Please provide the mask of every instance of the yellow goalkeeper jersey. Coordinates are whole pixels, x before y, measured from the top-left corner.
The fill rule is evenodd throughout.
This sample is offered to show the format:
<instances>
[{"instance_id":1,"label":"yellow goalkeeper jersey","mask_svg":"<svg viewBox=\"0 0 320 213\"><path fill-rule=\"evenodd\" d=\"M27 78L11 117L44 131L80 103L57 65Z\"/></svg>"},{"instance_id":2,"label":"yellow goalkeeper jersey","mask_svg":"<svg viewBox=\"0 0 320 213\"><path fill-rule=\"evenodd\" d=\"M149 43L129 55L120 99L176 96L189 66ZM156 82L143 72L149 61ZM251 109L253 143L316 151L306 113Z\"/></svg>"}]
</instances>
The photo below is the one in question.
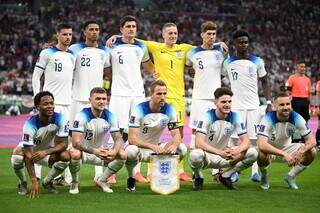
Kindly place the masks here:
<instances>
[{"instance_id":1,"label":"yellow goalkeeper jersey","mask_svg":"<svg viewBox=\"0 0 320 213\"><path fill-rule=\"evenodd\" d=\"M194 46L187 44L176 44L171 48L168 47L163 43L151 41L145 41L141 40L147 47L149 51L152 55L155 66L155 70L159 75L159 79L163 80L167 84L168 92L167 97L170 98L183 99L185 90L184 85L184 70L187 52Z\"/></svg>"}]
</instances>

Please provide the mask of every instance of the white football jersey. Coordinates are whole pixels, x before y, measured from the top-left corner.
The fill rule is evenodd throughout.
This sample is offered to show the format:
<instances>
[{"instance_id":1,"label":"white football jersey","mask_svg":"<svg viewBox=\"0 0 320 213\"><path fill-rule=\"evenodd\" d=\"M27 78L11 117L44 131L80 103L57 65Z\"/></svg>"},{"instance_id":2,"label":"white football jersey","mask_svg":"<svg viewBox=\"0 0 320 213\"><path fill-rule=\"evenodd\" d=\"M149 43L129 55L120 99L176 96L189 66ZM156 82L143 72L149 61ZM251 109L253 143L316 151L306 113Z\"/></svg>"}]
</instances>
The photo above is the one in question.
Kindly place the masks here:
<instances>
[{"instance_id":1,"label":"white football jersey","mask_svg":"<svg viewBox=\"0 0 320 213\"><path fill-rule=\"evenodd\" d=\"M104 140L106 140L106 136L108 132L112 133L120 130L118 126L118 121L115 115L105 108L100 118L94 116L90 107L89 108L85 108L78 113L70 129L72 131L84 133L84 137L82 143L90 147L94 148L98 148L102 146Z\"/></svg>"},{"instance_id":2,"label":"white football jersey","mask_svg":"<svg viewBox=\"0 0 320 213\"><path fill-rule=\"evenodd\" d=\"M129 128L139 128L140 132L140 137L144 142L154 144L159 144L162 133L167 126L170 131L178 128L177 123L177 115L175 110L172 105L166 104L162 107L160 112L156 113L152 112L149 105L149 101L146 101L137 105L131 115L129 122Z\"/></svg>"},{"instance_id":3,"label":"white football jersey","mask_svg":"<svg viewBox=\"0 0 320 213\"><path fill-rule=\"evenodd\" d=\"M263 60L259 57L251 55L246 59L240 59L235 56L231 56L226 59L223 64L223 75L228 77L230 81L231 85L231 89L234 94L232 98L232 109L255 109L259 108L258 84L258 79L263 77L268 73L266 73Z\"/></svg>"},{"instance_id":4,"label":"white football jersey","mask_svg":"<svg viewBox=\"0 0 320 213\"><path fill-rule=\"evenodd\" d=\"M72 86L73 72L75 65L75 58L72 51L68 50L69 51L62 51L55 47L45 49L41 51L39 58L35 66L34 72L44 72L44 82L43 91L47 91L51 92L54 96L55 104L66 105L71 105L71 96Z\"/></svg>"},{"instance_id":5,"label":"white football jersey","mask_svg":"<svg viewBox=\"0 0 320 213\"><path fill-rule=\"evenodd\" d=\"M19 143L24 147L28 147L32 146L34 151L44 150L50 147L54 138L57 137L62 138L66 143L68 138L68 124L67 126L68 121L64 115L54 112L51 123L45 126L40 123L38 114L31 117L26 121L23 127L23 132L22 141Z\"/></svg>"},{"instance_id":6,"label":"white football jersey","mask_svg":"<svg viewBox=\"0 0 320 213\"><path fill-rule=\"evenodd\" d=\"M282 122L278 120L276 115L276 111L272 111L267 113L263 118L259 126L258 134L269 138L269 143L280 150L289 144L291 144L291 138L295 131L297 131L304 137L311 133L310 129L307 125L303 117L299 114L293 111L290 113L288 121Z\"/></svg>"},{"instance_id":7,"label":"white football jersey","mask_svg":"<svg viewBox=\"0 0 320 213\"><path fill-rule=\"evenodd\" d=\"M205 113L203 117L199 119L198 126L196 131L206 135L206 139L207 143L216 148L221 149L227 147L232 134L235 132L240 136L247 133L245 125L241 119L239 114L231 111L228 115L224 120L217 118L216 114L215 109L211 109Z\"/></svg>"},{"instance_id":8,"label":"white football jersey","mask_svg":"<svg viewBox=\"0 0 320 213\"><path fill-rule=\"evenodd\" d=\"M187 53L186 65L194 68L195 72L193 90L192 94L192 98L199 99L214 99L214 92L217 88L221 87L221 76L222 66L224 58L220 46L216 46L212 49L208 50L204 49L200 46L192 49Z\"/></svg>"},{"instance_id":9,"label":"white football jersey","mask_svg":"<svg viewBox=\"0 0 320 213\"><path fill-rule=\"evenodd\" d=\"M144 91L143 80L141 74L141 63L147 62L150 58L147 49L147 47L141 42L135 39L133 44L124 43L121 38L117 38L111 51L112 77L112 81L111 94L119 96L145 96Z\"/></svg>"},{"instance_id":10,"label":"white football jersey","mask_svg":"<svg viewBox=\"0 0 320 213\"><path fill-rule=\"evenodd\" d=\"M109 49L103 46L95 47L90 47L83 43L75 44L71 45L69 49L75 54L76 58L76 62L74 74L74 78L72 91L72 99L80 101L88 101L90 94L91 89L95 87L102 87L103 83L103 78L104 68L110 67L110 58Z\"/></svg>"}]
</instances>

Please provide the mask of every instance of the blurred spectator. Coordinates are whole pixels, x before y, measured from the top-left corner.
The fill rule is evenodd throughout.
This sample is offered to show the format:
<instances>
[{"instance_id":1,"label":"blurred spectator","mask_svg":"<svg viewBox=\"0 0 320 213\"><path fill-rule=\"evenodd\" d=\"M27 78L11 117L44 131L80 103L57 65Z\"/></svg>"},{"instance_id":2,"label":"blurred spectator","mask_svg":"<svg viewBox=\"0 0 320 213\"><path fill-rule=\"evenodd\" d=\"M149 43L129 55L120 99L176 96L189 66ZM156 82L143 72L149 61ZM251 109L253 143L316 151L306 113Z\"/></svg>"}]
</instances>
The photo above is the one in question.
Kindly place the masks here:
<instances>
[{"instance_id":1,"label":"blurred spectator","mask_svg":"<svg viewBox=\"0 0 320 213\"><path fill-rule=\"evenodd\" d=\"M101 22L102 38L119 33L119 19L123 16L129 14L135 15L142 22L139 37L150 40L161 41L161 26L166 22L175 22L179 29L179 42L191 43L197 45L201 43L199 36L199 25L206 20L215 21L219 26L219 39L228 42L233 31L240 28L246 28L252 36L252 43L253 51L265 59L266 68L269 73L272 90L275 94L280 91L294 66L298 58L304 60L307 66L306 72L314 82L319 79L318 75L320 67L320 34L318 28L320 21L320 2L315 0L304 1L294 0L279 1L275 0L264 1L260 0L231 0L225 1L217 0L213 1L199 0L179 0L175 1L167 0L152 1L116 0L105 1L101 0L71 0L67 1L59 0L54 1L42 0L32 4L17 5L22 1L9 1L13 7L7 7L0 15L0 94L33 94L29 87L33 67L43 43L53 40L54 28L60 21L68 22L74 26L74 35L73 42L81 42L81 26L87 19L95 19ZM192 79L186 75L186 96L191 96ZM150 79L145 79L146 84L150 84ZM100 42L104 43L104 39Z\"/></svg>"}]
</instances>

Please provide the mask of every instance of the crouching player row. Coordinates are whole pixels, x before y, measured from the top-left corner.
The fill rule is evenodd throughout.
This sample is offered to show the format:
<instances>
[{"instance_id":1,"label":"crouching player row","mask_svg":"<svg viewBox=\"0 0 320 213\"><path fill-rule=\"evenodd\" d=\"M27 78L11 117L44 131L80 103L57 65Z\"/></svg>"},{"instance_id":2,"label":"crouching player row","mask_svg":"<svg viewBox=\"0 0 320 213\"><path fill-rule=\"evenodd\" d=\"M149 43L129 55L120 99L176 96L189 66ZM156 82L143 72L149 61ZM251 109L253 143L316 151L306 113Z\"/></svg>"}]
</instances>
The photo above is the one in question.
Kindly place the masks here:
<instances>
[{"instance_id":1,"label":"crouching player row","mask_svg":"<svg viewBox=\"0 0 320 213\"><path fill-rule=\"evenodd\" d=\"M203 186L203 177L201 169L213 168L222 170L219 176L219 181L229 189L235 189L231 180L231 175L236 172L243 170L251 166L256 161L258 153L256 149L250 146L250 141L247 135L245 124L243 123L239 114L231 111L232 97L233 94L231 90L227 88L219 88L214 92L216 109L212 109L206 112L203 118L200 119L196 131L195 145L196 149L192 150L190 154L189 163L194 173L193 178L193 190L202 190ZM229 147L230 138L234 131L236 131L241 141L239 146Z\"/></svg>"},{"instance_id":2,"label":"crouching player row","mask_svg":"<svg viewBox=\"0 0 320 213\"><path fill-rule=\"evenodd\" d=\"M198 124L196 136L196 149L191 151L190 156L189 163L194 173L193 178L193 190L202 190L203 186L203 177L201 169L212 168L220 169L219 179L221 183L230 189L235 189L230 175L249 167L253 162L257 160L261 174L261 180L260 185L262 189L269 189L268 172L268 166L273 158L288 162L288 166L292 167L284 179L290 189L298 189L295 180L296 176L307 168L316 157L316 143L314 138L304 119L297 113L292 110L290 97L286 94L280 94L275 99L275 111L268 112L264 117L259 125L258 138L257 142L258 146L258 151L250 146L245 127L237 113L231 111L231 102L232 92L226 88L219 88L214 92L216 108L208 111ZM228 147L228 143L231 135L235 130L238 134L240 139L240 146ZM307 142L304 144L291 142L291 137L297 129Z\"/></svg>"},{"instance_id":3,"label":"crouching player row","mask_svg":"<svg viewBox=\"0 0 320 213\"><path fill-rule=\"evenodd\" d=\"M49 191L57 194L57 190L53 186L52 182L54 178L64 171L67 166L70 159L70 155L66 150L68 142L68 133L67 120L62 114L54 112L54 96L49 92L45 91L37 94L34 98L34 105L40 114L29 117L29 119L24 123L22 140L14 150L11 159L12 167L20 182L18 186L18 194L24 195L27 194L27 183L24 168L26 165L31 181L30 198L37 197L39 193L39 184L40 176L35 174L34 163L50 167L51 169L48 174L44 179L42 183L43 187Z\"/></svg>"},{"instance_id":4,"label":"crouching player row","mask_svg":"<svg viewBox=\"0 0 320 213\"><path fill-rule=\"evenodd\" d=\"M317 153L316 148L316 141L305 121L301 115L293 111L291 105L291 99L287 94L283 93L278 95L275 99L275 111L267 113L260 123L259 128L257 143L259 149L258 162L261 174L261 188L266 190L270 187L268 179L268 166L271 162L272 159L278 159L287 163L289 167L292 167L284 178L285 181L291 189L298 189L295 180L296 176L307 168L315 158ZM305 144L301 143L292 143L291 138L295 131L298 131L305 140Z\"/></svg>"},{"instance_id":5,"label":"crouching player row","mask_svg":"<svg viewBox=\"0 0 320 213\"><path fill-rule=\"evenodd\" d=\"M106 168L102 176L96 182L97 186L101 187L104 192L112 192L106 182L107 178L121 169L124 164L126 154L122 148L123 142L119 131L117 119L106 109L107 97L105 90L102 88L93 88L90 94L91 107L83 109L77 116L71 128L72 132L72 148L67 152L68 140L68 123L62 114L54 112L54 98L52 94L46 91L38 93L34 99L34 104L40 114L33 116L26 121L24 125L22 142L14 149L11 160L13 168L20 181L18 188L18 194L24 195L27 194L27 183L24 171L24 165L26 165L31 181L30 197L37 197L39 193L39 184L40 176L37 179L34 168L34 163L36 163L50 167L51 169L41 184L48 191L52 193L58 193L57 189L53 186L53 179L61 173L68 165L70 160L70 169L72 176L72 183L69 191L72 195L79 193L79 171L83 163L105 166ZM109 130L115 142L114 148L110 149L102 148L102 144L105 139L105 135Z\"/></svg>"},{"instance_id":6,"label":"crouching player row","mask_svg":"<svg viewBox=\"0 0 320 213\"><path fill-rule=\"evenodd\" d=\"M91 90L89 99L91 107L82 109L77 115L70 129L72 136L71 138L72 142L72 147L70 151L71 158L69 167L72 178L69 193L74 194L79 194L79 172L82 164L88 164L105 167L103 174L99 178L95 180L96 185L101 188L105 192L110 193L114 192L107 183L107 179L112 175L119 171L123 166L126 159L126 155L123 149L123 142L118 123L118 121L113 113L106 109L107 101L107 96L106 92L103 88L97 87ZM103 143L106 139L106 135L109 131L114 143L114 147L103 148Z\"/></svg>"},{"instance_id":7,"label":"crouching player row","mask_svg":"<svg viewBox=\"0 0 320 213\"><path fill-rule=\"evenodd\" d=\"M125 150L127 154L127 161L126 163L129 177L127 183L127 187L128 191L135 191L135 180L133 177L133 168L140 162L150 162L150 157L152 153L161 154L171 154L178 153L181 161L187 153L187 147L183 144L177 123L177 114L172 105L166 103L167 91L166 85L162 80L158 80L153 82L150 88L151 95L150 100L137 105L131 115L129 122L129 136L128 140L129 144ZM163 132L167 126L171 134L172 140L169 142L160 143L160 139ZM183 172L180 169L179 173Z\"/></svg>"}]
</instances>

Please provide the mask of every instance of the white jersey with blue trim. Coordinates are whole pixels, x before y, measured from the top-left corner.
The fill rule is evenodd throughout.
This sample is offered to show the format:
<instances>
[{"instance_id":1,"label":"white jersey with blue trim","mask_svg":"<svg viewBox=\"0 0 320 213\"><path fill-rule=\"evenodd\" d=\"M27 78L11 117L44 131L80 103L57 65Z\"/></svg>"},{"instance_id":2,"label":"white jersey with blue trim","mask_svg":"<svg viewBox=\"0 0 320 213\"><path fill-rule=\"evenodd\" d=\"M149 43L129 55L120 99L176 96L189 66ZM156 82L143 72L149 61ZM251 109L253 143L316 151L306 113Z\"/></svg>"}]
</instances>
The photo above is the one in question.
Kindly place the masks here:
<instances>
[{"instance_id":1,"label":"white jersey with blue trim","mask_svg":"<svg viewBox=\"0 0 320 213\"><path fill-rule=\"evenodd\" d=\"M71 105L71 96L72 86L73 72L75 65L75 58L72 51L68 50L69 51L62 51L55 47L45 49L41 51L39 58L35 66L34 72L40 72L44 73L44 82L43 91L47 91L51 92L54 96L55 100L55 104L66 105ZM38 93L40 91L35 91L34 87L34 94Z\"/></svg>"},{"instance_id":2,"label":"white jersey with blue trim","mask_svg":"<svg viewBox=\"0 0 320 213\"><path fill-rule=\"evenodd\" d=\"M160 112L155 113L151 111L149 101L146 101L137 105L131 115L129 122L129 128L139 128L140 132L140 139L147 143L155 144L159 144L161 136L164 130L167 126L170 131L178 128L177 123L177 115L175 110L173 106L167 103L161 108Z\"/></svg>"},{"instance_id":3,"label":"white jersey with blue trim","mask_svg":"<svg viewBox=\"0 0 320 213\"><path fill-rule=\"evenodd\" d=\"M42 125L39 120L39 115L34 115L28 119L25 123L23 127L23 132L22 141L19 143L24 147L33 147L33 150L36 151L48 149L51 145L54 137L62 138L67 143L68 133L68 121L65 116L60 113L54 112L51 122L47 125Z\"/></svg>"},{"instance_id":4,"label":"white jersey with blue trim","mask_svg":"<svg viewBox=\"0 0 320 213\"><path fill-rule=\"evenodd\" d=\"M267 113L263 118L259 126L258 134L269 138L269 143L275 147L281 149L288 145L292 143L291 138L296 130L304 137L311 133L311 131L303 117L295 111L290 112L288 121L283 122L278 120L276 115L276 111L272 111Z\"/></svg>"},{"instance_id":5,"label":"white jersey with blue trim","mask_svg":"<svg viewBox=\"0 0 320 213\"><path fill-rule=\"evenodd\" d=\"M106 136L109 131L111 133L115 132L120 131L117 118L116 118L115 114L111 113L108 109L104 109L102 113L101 117L95 117L90 107L89 108L85 108L80 111L76 116L75 120L70 128L71 131L80 132L84 134L83 140L80 142L86 145L93 148L98 148L102 146L104 140L106 140Z\"/></svg>"},{"instance_id":6,"label":"white jersey with blue trim","mask_svg":"<svg viewBox=\"0 0 320 213\"><path fill-rule=\"evenodd\" d=\"M92 47L87 46L85 43L75 44L71 45L69 49L75 54L76 58L76 62L74 74L74 78L72 92L72 99L80 101L88 101L90 94L91 89L95 87L102 87L103 83L104 68L107 68L111 66L110 61L110 50L104 46Z\"/></svg>"},{"instance_id":7,"label":"white jersey with blue trim","mask_svg":"<svg viewBox=\"0 0 320 213\"><path fill-rule=\"evenodd\" d=\"M201 99L213 99L213 95L215 90L221 86L221 74L224 57L220 46L215 46L211 49L204 49L200 46L192 49L187 53L186 64L187 66L191 66L195 69L194 84L193 89L192 98ZM210 83L207 82L210 81Z\"/></svg>"},{"instance_id":8,"label":"white jersey with blue trim","mask_svg":"<svg viewBox=\"0 0 320 213\"><path fill-rule=\"evenodd\" d=\"M123 96L145 96L144 91L143 80L141 74L141 63L147 62L150 58L148 53L147 48L143 43L135 39L133 43L129 44L122 41L121 36L115 40L114 46L111 50L112 77L112 84L111 91L112 95Z\"/></svg>"},{"instance_id":9,"label":"white jersey with blue trim","mask_svg":"<svg viewBox=\"0 0 320 213\"><path fill-rule=\"evenodd\" d=\"M228 77L230 81L231 85L231 89L234 94L232 98L232 109L255 109L259 108L259 104L258 85L258 78L261 78L267 75L264 64L264 62L259 56L249 55L247 59L241 59L236 56L230 56L224 61L223 66L223 75Z\"/></svg>"},{"instance_id":10,"label":"white jersey with blue trim","mask_svg":"<svg viewBox=\"0 0 320 213\"><path fill-rule=\"evenodd\" d=\"M206 139L207 143L216 148L221 149L227 147L232 134L235 132L240 136L247 133L246 127L242 120L240 115L236 112L229 112L228 116L223 120L217 118L215 109L211 109L205 113L203 117L199 120L198 125L196 131L206 135Z\"/></svg>"}]
</instances>

